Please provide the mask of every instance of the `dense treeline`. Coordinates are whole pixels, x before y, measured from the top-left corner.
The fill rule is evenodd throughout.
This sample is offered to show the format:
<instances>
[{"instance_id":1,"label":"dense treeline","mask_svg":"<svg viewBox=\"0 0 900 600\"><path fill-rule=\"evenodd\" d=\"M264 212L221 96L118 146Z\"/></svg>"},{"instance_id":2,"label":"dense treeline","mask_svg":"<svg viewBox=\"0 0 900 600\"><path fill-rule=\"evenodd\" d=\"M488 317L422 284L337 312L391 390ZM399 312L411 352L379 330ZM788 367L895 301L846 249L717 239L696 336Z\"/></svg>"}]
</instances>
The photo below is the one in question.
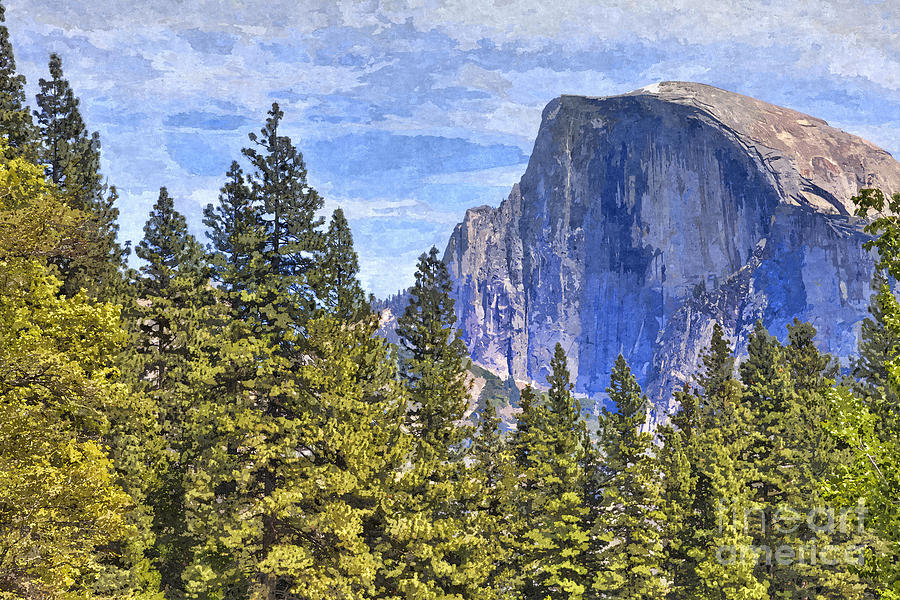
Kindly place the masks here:
<instances>
[{"instance_id":1,"label":"dense treeline","mask_svg":"<svg viewBox=\"0 0 900 600\"><path fill-rule=\"evenodd\" d=\"M341 210L322 220L322 199L309 184L302 154L280 130L283 114L277 105L226 174L217 203L203 211L210 243L196 241L164 186L135 248L141 267L131 270L116 239L116 194L99 173L99 139L87 131L58 56L50 57L50 80L41 80L35 113L25 105L24 80L16 71L6 27L0 26L0 430L0 598L52 599L533 599L558 598L653 599L900 598L900 416L900 307L889 284L900 277L900 198L865 189L856 200L861 214L878 213L869 226L881 273L852 377L841 377L836 362L816 349L812 326L795 321L782 344L758 323L741 364L718 324L694 382L676 394L680 407L664 427L648 430L649 403L622 357L611 367L610 406L590 428L572 391L565 351L557 344L545 389L522 389L514 427L504 433L493 407L471 415L466 354L455 331L450 277L435 248L421 256L407 308L398 322L399 347L376 336L379 322L357 279L358 268L349 227Z\"/></svg>"}]
</instances>

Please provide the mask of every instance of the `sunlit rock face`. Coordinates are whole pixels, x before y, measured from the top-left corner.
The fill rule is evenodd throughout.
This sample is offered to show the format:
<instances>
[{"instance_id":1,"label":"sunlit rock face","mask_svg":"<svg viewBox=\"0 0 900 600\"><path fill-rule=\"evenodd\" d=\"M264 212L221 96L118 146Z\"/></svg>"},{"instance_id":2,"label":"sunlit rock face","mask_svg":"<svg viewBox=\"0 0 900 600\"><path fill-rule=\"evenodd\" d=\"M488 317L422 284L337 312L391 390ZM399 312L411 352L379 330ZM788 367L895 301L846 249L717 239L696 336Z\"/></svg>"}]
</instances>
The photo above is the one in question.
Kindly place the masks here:
<instances>
[{"instance_id":1,"label":"sunlit rock face","mask_svg":"<svg viewBox=\"0 0 900 600\"><path fill-rule=\"evenodd\" d=\"M596 98L564 96L547 105L525 176L498 208L482 207L469 210L449 241L444 257L456 282L458 323L474 361L503 376L544 382L555 342L560 342L567 351L578 392L603 394L615 356L622 352L659 406L667 408L671 390L692 378L699 351L708 343L714 321L720 321L741 352L756 318L782 339L793 317L811 321L819 330L821 348L845 359L854 352L860 322L866 313L874 259L860 248L865 238L849 200L862 186L900 192L900 165L886 152L819 119L705 85L667 81L623 96Z\"/></svg>"}]
</instances>

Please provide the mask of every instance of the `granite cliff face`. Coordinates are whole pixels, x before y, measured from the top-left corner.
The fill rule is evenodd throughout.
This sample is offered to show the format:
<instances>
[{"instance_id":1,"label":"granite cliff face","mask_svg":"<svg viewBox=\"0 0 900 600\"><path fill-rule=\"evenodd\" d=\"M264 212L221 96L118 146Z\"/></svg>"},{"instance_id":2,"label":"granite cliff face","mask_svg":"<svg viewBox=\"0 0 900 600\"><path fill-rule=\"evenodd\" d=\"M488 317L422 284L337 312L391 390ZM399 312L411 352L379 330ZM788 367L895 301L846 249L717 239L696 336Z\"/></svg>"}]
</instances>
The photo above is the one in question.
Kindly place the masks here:
<instances>
[{"instance_id":1,"label":"granite cliff face","mask_svg":"<svg viewBox=\"0 0 900 600\"><path fill-rule=\"evenodd\" d=\"M874 259L860 248L865 238L849 200L862 186L900 192L900 165L886 152L819 119L705 85L669 81L620 96L597 98L563 96L547 106L525 175L498 208L482 207L469 210L449 241L444 257L456 282L459 327L475 362L502 376L544 382L555 342L567 349L577 390L591 395L604 392L613 360L622 352L652 396L665 406L671 389L692 376L699 350L707 344L716 320L742 351L755 319L762 319L772 333L784 338L786 325L796 316L818 327L822 349L844 358L854 353L859 323L866 313Z\"/></svg>"}]
</instances>

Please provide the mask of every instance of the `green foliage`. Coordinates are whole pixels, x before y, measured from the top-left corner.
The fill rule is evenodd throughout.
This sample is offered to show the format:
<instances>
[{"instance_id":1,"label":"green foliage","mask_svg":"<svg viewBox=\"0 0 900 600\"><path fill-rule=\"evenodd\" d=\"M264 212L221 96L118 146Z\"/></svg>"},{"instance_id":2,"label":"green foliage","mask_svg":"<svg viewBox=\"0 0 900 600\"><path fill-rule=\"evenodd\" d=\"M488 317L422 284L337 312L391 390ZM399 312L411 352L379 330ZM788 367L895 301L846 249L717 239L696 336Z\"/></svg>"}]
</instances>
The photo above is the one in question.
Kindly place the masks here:
<instances>
[{"instance_id":1,"label":"green foliage","mask_svg":"<svg viewBox=\"0 0 900 600\"><path fill-rule=\"evenodd\" d=\"M825 391L831 410L826 426L831 435L848 449L851 459L839 466L823 487L823 494L831 501L847 507L863 506L866 526L878 535L880 543L870 546L864 570L879 585L881 597L892 600L900 598L900 512L897 501L897 491L900 487L900 432L896 399L900 386L900 364L893 341L900 333L900 306L886 282L878 287L873 303L873 320L868 328L864 327L860 350L864 386L857 386L858 395L843 387ZM856 215L872 218L865 230L877 237L865 244L866 249L875 249L879 256L877 268L895 281L900 273L900 193L888 198L880 189L863 189L853 200L857 206Z\"/></svg>"},{"instance_id":2,"label":"green foliage","mask_svg":"<svg viewBox=\"0 0 900 600\"><path fill-rule=\"evenodd\" d=\"M82 216L64 205L43 178L42 169L19 158L3 158L0 165L0 376L0 596L6 598L153 598L156 582L142 555L144 536L140 529L140 497L130 494L129 470L123 466L122 424L127 421L138 422L145 407L122 382L115 360L126 339L116 306L93 302L83 293L70 298L59 295L60 283L45 265L45 257L57 255L66 244L71 227Z\"/></svg>"},{"instance_id":3,"label":"green foliage","mask_svg":"<svg viewBox=\"0 0 900 600\"><path fill-rule=\"evenodd\" d=\"M823 598L862 598L866 589L852 566L842 559L832 564L800 558L799 553L812 547L827 548L844 556L865 541L860 533L833 527L793 526L798 520L826 509L819 491L821 478L842 468L848 457L821 428L821 423L830 418L829 408L822 396L833 384L834 371L830 357L820 354L813 343L815 328L795 320L788 328L788 346L783 346L758 323L749 345L749 357L740 367L744 390L743 399L749 411L751 427L745 456L750 474L756 518L750 520L749 530L756 545L767 549L756 569L757 578L768 586L771 597L808 594ZM777 560L780 548L788 548L797 554L792 561Z\"/></svg>"},{"instance_id":4,"label":"green foliage","mask_svg":"<svg viewBox=\"0 0 900 600\"><path fill-rule=\"evenodd\" d=\"M13 49L9 37L8 27L0 24L0 130L5 137L11 152L24 156L29 159L35 159L36 150L37 132L29 109L26 103L25 86L25 77L17 72ZM5 23L5 8L0 4L0 22Z\"/></svg>"},{"instance_id":5,"label":"green foliage","mask_svg":"<svg viewBox=\"0 0 900 600\"><path fill-rule=\"evenodd\" d=\"M188 534L185 513L184 475L197 451L191 424L191 406L192 392L198 384L195 371L202 369L203 361L214 351L213 326L222 319L223 307L217 304L217 293L209 284L200 246L188 232L184 217L176 211L166 188L162 188L144 229L145 235L136 248L137 255L144 260L136 286L139 297L130 309L133 332L133 350L126 363L135 380L133 385L144 392L158 408L156 419L162 433L158 480L147 490L148 502L153 508L154 558L162 577L164 590L169 597L183 597L182 574L189 561L190 549L194 541Z\"/></svg>"},{"instance_id":6,"label":"green foliage","mask_svg":"<svg viewBox=\"0 0 900 600\"><path fill-rule=\"evenodd\" d=\"M518 509L515 503L517 497L518 475L512 446L500 430L500 421L494 407L486 406L480 414L477 434L472 441L471 456L474 474L478 479L479 489L475 504L479 519L477 525L479 533L492 544L490 555L491 565L485 581L486 597L492 594L498 598L508 598L514 594L517 575L515 568L516 529L519 524L517 519Z\"/></svg>"},{"instance_id":7,"label":"green foliage","mask_svg":"<svg viewBox=\"0 0 900 600\"><path fill-rule=\"evenodd\" d=\"M858 357L853 364L853 376L857 381L854 387L860 396L872 404L871 410L880 416L882 426L891 426L891 415L900 412L900 397L895 386L891 384L888 366L900 356L900 341L887 321L896 303L896 299L885 276L877 273L872 282L874 292L870 300L869 311L870 317L863 320L860 332Z\"/></svg>"},{"instance_id":8,"label":"green foliage","mask_svg":"<svg viewBox=\"0 0 900 600\"><path fill-rule=\"evenodd\" d=\"M302 154L295 148L290 138L279 134L279 128L284 115L277 103L273 103L265 125L258 134L249 134L252 146L241 151L251 164L252 170L247 179L252 200L262 218L259 222L265 233L261 252L268 265L265 282L258 292L267 304L262 310L263 321L281 328L289 322L300 324L311 314L315 305L314 290L309 279L316 265L314 256L323 248L324 236L318 229L324 220L315 213L322 207L323 200L307 181L307 170Z\"/></svg>"},{"instance_id":9,"label":"green foliage","mask_svg":"<svg viewBox=\"0 0 900 600\"><path fill-rule=\"evenodd\" d=\"M520 593L526 598L564 597L583 598L588 588L588 574L585 561L589 535L584 523L587 515L583 494L585 481L584 462L586 432L578 401L572 395L566 356L561 346L557 344L548 381L550 388L547 397L538 397L529 386L522 393L516 431L512 441L519 482L514 504L518 507L518 539L514 549Z\"/></svg>"},{"instance_id":10,"label":"green foliage","mask_svg":"<svg viewBox=\"0 0 900 600\"><path fill-rule=\"evenodd\" d=\"M186 575L189 596L198 598L241 597L290 592L298 597L371 597L379 584L379 556L384 520L395 517L394 476L407 456L408 442L402 430L403 399L385 343L372 335L376 326L372 319L351 325L325 315L308 323L312 361L289 376L275 348L249 336L247 330L234 323L219 338L228 337L211 375L213 383L197 411L198 468L189 473L187 503L190 531L197 541L194 560ZM277 387L291 399L277 416L266 411L264 394L272 394Z\"/></svg>"},{"instance_id":11,"label":"green foliage","mask_svg":"<svg viewBox=\"0 0 900 600\"><path fill-rule=\"evenodd\" d=\"M665 476L664 503L668 535L667 568L671 579L669 598L765 598L765 587L754 577L755 555L749 551L752 539L744 528L743 513L751 506L747 464L741 461L748 439L749 417L741 402L742 388L734 378L734 356L720 325L716 322L709 347L700 354L703 369L697 380L702 389L692 392L686 389L676 395L681 407L672 419L672 427L663 428L661 458Z\"/></svg>"},{"instance_id":12,"label":"green foliage","mask_svg":"<svg viewBox=\"0 0 900 600\"><path fill-rule=\"evenodd\" d=\"M213 279L218 282L238 316L244 318L250 316L247 300L240 297L242 292L251 293L262 281L267 268L263 253L266 233L262 221L261 209L254 200L240 165L234 161L226 174L228 178L220 192L217 205L208 204L204 210L204 225L206 225L212 253L210 263Z\"/></svg>"},{"instance_id":13,"label":"green foliage","mask_svg":"<svg viewBox=\"0 0 900 600\"><path fill-rule=\"evenodd\" d=\"M260 593L273 592L277 582L270 581L262 572L260 565L280 540L274 526L280 510L288 510L274 499L279 478L295 484L294 478L285 478L283 470L295 465L300 439L296 422L285 401L297 396L297 378L289 372L289 363L279 355L277 343L256 334L252 323L227 318L211 331L217 343L210 351L195 358L185 404L191 407L188 437L193 462L184 475L187 535L195 541L184 577L187 596L194 598L241 598L255 589Z\"/></svg>"},{"instance_id":14,"label":"green foliage","mask_svg":"<svg viewBox=\"0 0 900 600\"><path fill-rule=\"evenodd\" d=\"M458 450L468 432L454 425L463 418L468 402L468 387L465 376L466 353L462 340L457 337L454 325L456 319L451 296L452 286L446 266L439 258L437 249L433 247L429 253L421 255L418 262L415 285L410 289L410 303L398 320L397 331L404 352L400 361L401 373L409 388L411 404L410 425L412 433L420 442L420 449L426 453L433 447L440 454Z\"/></svg>"},{"instance_id":15,"label":"green foliage","mask_svg":"<svg viewBox=\"0 0 900 600\"><path fill-rule=\"evenodd\" d=\"M0 409L0 466L4 475L0 478L0 544L0 597L11 598L45 595L61 598L83 597L96 570L94 551L100 546L131 534L123 515L130 508L130 498L115 484L111 475L112 466L101 445L92 440L78 440L71 429L60 423L57 412L46 414L42 409L28 406L26 401L12 399L4 392Z\"/></svg>"},{"instance_id":16,"label":"green foliage","mask_svg":"<svg viewBox=\"0 0 900 600\"><path fill-rule=\"evenodd\" d=\"M353 248L353 238L342 209L334 209L325 238L324 245L315 269L310 276L319 303L325 311L343 320L354 321L361 319L371 312L370 305L357 279L359 268L357 255Z\"/></svg>"},{"instance_id":17,"label":"green foliage","mask_svg":"<svg viewBox=\"0 0 900 600\"><path fill-rule=\"evenodd\" d=\"M197 269L202 259L202 252L194 238L188 232L186 220L174 207L174 201L169 195L167 189L163 187L144 227L144 237L135 248L137 256L146 262L140 268L143 283L142 295L150 294L155 295L167 290L176 273L185 269Z\"/></svg>"},{"instance_id":18,"label":"green foliage","mask_svg":"<svg viewBox=\"0 0 900 600\"><path fill-rule=\"evenodd\" d=\"M875 238L864 243L865 250L876 250L880 259L876 265L877 269L886 273L895 280L900 279L900 263L897 259L900 254L900 191L889 197L880 189L865 188L860 190L858 195L851 199L856 206L855 215L870 219L864 230Z\"/></svg>"},{"instance_id":19,"label":"green foliage","mask_svg":"<svg viewBox=\"0 0 900 600\"><path fill-rule=\"evenodd\" d=\"M867 553L864 573L872 577L879 585L882 598L893 600L900 597L900 515L897 499L897 491L900 487L900 442L896 429L884 432L880 417L871 411L866 402L845 388L835 388L826 392L832 408L832 418L826 423L828 431L851 450L853 460L835 471L832 477L823 483L823 495L840 506L856 508L863 517L866 527L877 534L880 542L872 545Z\"/></svg>"},{"instance_id":20,"label":"green foliage","mask_svg":"<svg viewBox=\"0 0 900 600\"><path fill-rule=\"evenodd\" d=\"M311 527L332 527L331 537L348 535L345 525L328 522L348 515L312 516L328 502L328 493L357 474L344 472L331 487L315 488L325 480L311 475L308 463L334 470L320 461L341 461L340 457L327 457L315 454L316 433L309 419L321 406L310 399L305 373L328 351L364 351L367 360L378 360L361 338L353 338L347 348L336 348L316 336L310 279L322 234L315 229L322 222L314 215L322 201L308 185L302 156L278 130L283 114L275 104L260 135L249 136L257 147L243 150L254 169L246 179L236 162L230 169L217 206L205 209L205 222L211 229L213 277L221 283L224 304L207 309L199 330L216 343L200 345L191 355L189 378L181 405L189 409L189 429L185 434L186 471L183 483L187 520L184 539L195 541L184 577L187 596L201 598L238 597L242 594L269 596L312 585L312 596L344 583L314 583L306 566L321 540L303 524L308 519ZM347 357L336 355L340 368L347 368ZM336 335L340 328L324 329ZM183 242L174 247L192 247Z\"/></svg>"},{"instance_id":21,"label":"green foliage","mask_svg":"<svg viewBox=\"0 0 900 600\"><path fill-rule=\"evenodd\" d=\"M592 559L595 564L593 587L597 593L609 598L646 599L664 598L667 584L663 578L663 533L666 515L662 509L662 482L658 458L652 434L644 428L648 418L649 405L624 358L620 354L613 368L608 395L616 407L616 412L604 411L601 420L601 447L607 475L606 484L600 493L602 510L592 533L604 545Z\"/></svg>"},{"instance_id":22,"label":"green foliage","mask_svg":"<svg viewBox=\"0 0 900 600\"><path fill-rule=\"evenodd\" d=\"M694 505L703 497L697 486L698 473L695 451L697 445L695 436L699 434L698 399L687 388L674 394L679 407L669 423L661 428L659 433L661 445L659 452L660 467L663 473L663 497L662 508L665 513L665 538L663 547L665 555L666 573L669 580L669 598L690 597L697 594L692 591L698 587L697 553L692 551L697 544L695 540L702 529L700 521L700 509Z\"/></svg>"},{"instance_id":23,"label":"green foliage","mask_svg":"<svg viewBox=\"0 0 900 600\"><path fill-rule=\"evenodd\" d=\"M79 103L67 80L63 78L62 61L58 55L52 54L49 62L50 80L40 79L37 103L39 110L35 112L40 130L42 144L39 153L40 162L45 165L48 177L72 208L82 212L83 218L78 229L79 252L58 257L54 262L61 271L64 294L73 295L85 288L90 295L109 300L121 292L121 278L119 271L123 265L125 253L116 242L118 210L114 207L118 196L115 188L107 190L100 173L100 142L98 133L89 134L80 112Z\"/></svg>"},{"instance_id":24,"label":"green foliage","mask_svg":"<svg viewBox=\"0 0 900 600\"><path fill-rule=\"evenodd\" d=\"M734 378L734 361L733 351L724 335L724 331L719 323L715 323L709 347L701 354L701 363L703 367L698 382L707 398L711 398L722 392L726 383ZM708 420L716 417L716 411L707 405L704 418Z\"/></svg>"},{"instance_id":25,"label":"green foliage","mask_svg":"<svg viewBox=\"0 0 900 600\"><path fill-rule=\"evenodd\" d=\"M412 440L410 464L398 479L397 496L398 512L386 520L386 546L384 554L383 585L387 595L415 598L473 598L485 593L484 584L492 567L489 541L481 535L481 482L467 462L468 444L472 428L462 423L468 404L469 387L466 381L465 350L453 326L455 321L449 276L446 267L434 249L420 257L409 304L397 324L402 348L400 375L409 397L408 427Z\"/></svg>"}]
</instances>

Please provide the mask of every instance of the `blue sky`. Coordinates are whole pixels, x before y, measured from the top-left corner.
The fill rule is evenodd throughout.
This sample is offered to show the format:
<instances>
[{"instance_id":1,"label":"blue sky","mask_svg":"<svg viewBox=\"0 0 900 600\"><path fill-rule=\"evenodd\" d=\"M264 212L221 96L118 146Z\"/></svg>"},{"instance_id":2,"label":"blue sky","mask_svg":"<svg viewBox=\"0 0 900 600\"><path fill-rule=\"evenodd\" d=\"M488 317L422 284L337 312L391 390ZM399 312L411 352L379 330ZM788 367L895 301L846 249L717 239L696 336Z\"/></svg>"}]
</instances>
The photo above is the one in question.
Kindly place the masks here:
<instances>
[{"instance_id":1,"label":"blue sky","mask_svg":"<svg viewBox=\"0 0 900 600\"><path fill-rule=\"evenodd\" d=\"M353 227L364 286L381 297L411 284L417 255L434 244L441 248L467 207L499 203L524 170L545 103L561 94L606 95L624 93L660 80L700 81L807 112L866 138L900 157L900 0L669 0L663 4L642 0L496 0L492 2L416 0L331 2L288 0L6 0L7 16L20 71L27 76L32 97L51 51L62 55L65 73L81 99L88 126L102 134L104 174L121 190L121 239L140 240L142 225L161 185L168 186L195 233L202 238L201 207L215 200L226 169L276 100L286 113L284 128L306 156L311 182L327 200L326 210L342 205Z\"/></svg>"}]
</instances>

